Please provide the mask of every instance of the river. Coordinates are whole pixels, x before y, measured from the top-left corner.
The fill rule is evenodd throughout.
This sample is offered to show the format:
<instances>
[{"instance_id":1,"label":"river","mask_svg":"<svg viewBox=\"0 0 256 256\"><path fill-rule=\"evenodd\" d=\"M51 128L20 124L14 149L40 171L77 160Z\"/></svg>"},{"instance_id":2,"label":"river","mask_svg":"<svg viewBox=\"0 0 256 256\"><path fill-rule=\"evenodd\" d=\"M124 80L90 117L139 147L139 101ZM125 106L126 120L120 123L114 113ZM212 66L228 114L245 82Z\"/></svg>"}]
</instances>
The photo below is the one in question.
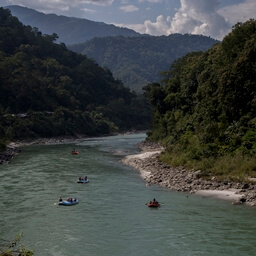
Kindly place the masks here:
<instances>
[{"instance_id":1,"label":"river","mask_svg":"<svg viewBox=\"0 0 256 256\"><path fill-rule=\"evenodd\" d=\"M145 134L132 134L125 135L86 139L80 142L50 145L35 145L22 147L22 152L8 164L0 165L0 184L1 190L0 213L0 238L10 241L19 233L23 233L22 243L29 249L34 250L36 256L147 256L151 255L164 256L232 255L256 255L256 249L255 235L256 231L256 208L241 205L231 205L229 201L176 192L156 186L146 186L139 172L128 166L123 165L120 161L125 155L140 153L135 144L145 139ZM80 201L78 205L67 207L57 205L59 196L64 198L75 197ZM159 209L147 208L146 203L155 198L162 204ZM88 176L90 182L86 184L80 184L76 183L78 176ZM80 155L73 155L69 152L74 148L80 151Z\"/></svg>"}]
</instances>

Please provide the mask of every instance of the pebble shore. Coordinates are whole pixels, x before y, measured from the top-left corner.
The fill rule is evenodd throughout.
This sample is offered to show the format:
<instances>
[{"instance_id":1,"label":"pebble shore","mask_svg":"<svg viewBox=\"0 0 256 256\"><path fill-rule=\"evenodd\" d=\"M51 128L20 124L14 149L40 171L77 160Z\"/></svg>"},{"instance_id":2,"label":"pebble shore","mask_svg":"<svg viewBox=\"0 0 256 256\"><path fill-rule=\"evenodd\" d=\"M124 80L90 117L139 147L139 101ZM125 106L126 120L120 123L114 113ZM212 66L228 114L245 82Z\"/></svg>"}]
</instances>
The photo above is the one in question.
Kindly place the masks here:
<instances>
[{"instance_id":1,"label":"pebble shore","mask_svg":"<svg viewBox=\"0 0 256 256\"><path fill-rule=\"evenodd\" d=\"M233 204L244 204L252 206L256 206L256 186L253 182L243 183L228 181L218 181L214 176L210 180L206 180L201 177L201 171L186 170L184 167L171 167L159 161L159 156L164 149L158 144L147 142L144 141L137 146L141 149L141 154L126 156L122 161L122 163L130 166L137 170L139 170L147 185L155 184L163 187L167 187L172 190L198 194L208 196L213 196L217 198L226 199L232 201Z\"/></svg>"}]
</instances>

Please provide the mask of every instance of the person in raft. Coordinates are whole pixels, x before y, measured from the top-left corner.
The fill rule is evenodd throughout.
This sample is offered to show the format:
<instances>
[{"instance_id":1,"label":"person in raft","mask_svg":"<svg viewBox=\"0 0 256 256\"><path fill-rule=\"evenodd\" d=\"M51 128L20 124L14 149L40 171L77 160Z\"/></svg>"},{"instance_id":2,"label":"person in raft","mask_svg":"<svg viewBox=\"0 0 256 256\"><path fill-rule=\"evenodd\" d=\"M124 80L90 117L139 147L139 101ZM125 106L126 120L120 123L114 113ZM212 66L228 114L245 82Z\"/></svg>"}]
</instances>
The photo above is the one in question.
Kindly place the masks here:
<instances>
[{"instance_id":1,"label":"person in raft","mask_svg":"<svg viewBox=\"0 0 256 256\"><path fill-rule=\"evenodd\" d=\"M84 180L87 180L87 176L86 177L85 175Z\"/></svg>"},{"instance_id":2,"label":"person in raft","mask_svg":"<svg viewBox=\"0 0 256 256\"><path fill-rule=\"evenodd\" d=\"M158 200L157 202L155 198L153 200L153 204L158 204Z\"/></svg>"},{"instance_id":3,"label":"person in raft","mask_svg":"<svg viewBox=\"0 0 256 256\"><path fill-rule=\"evenodd\" d=\"M60 202L62 202L62 198L60 196L59 201Z\"/></svg>"}]
</instances>

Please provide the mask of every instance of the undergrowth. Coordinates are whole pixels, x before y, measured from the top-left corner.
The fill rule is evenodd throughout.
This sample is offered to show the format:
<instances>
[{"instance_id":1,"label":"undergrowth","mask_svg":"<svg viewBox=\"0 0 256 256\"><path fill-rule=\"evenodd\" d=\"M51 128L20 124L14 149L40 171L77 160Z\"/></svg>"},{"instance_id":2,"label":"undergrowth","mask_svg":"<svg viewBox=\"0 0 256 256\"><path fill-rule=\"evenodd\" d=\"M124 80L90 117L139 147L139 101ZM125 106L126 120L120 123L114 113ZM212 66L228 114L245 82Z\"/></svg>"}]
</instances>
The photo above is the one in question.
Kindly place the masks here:
<instances>
[{"instance_id":1,"label":"undergrowth","mask_svg":"<svg viewBox=\"0 0 256 256\"><path fill-rule=\"evenodd\" d=\"M238 152L235 156L231 155L227 155L220 157L213 157L205 158L198 160L191 159L184 153L171 153L165 152L160 155L160 160L166 163L171 166L183 166L188 169L198 170L202 170L202 176L205 178L209 178L213 177L213 176L219 180L223 180L240 181L240 182L247 181L251 178L256 178L256 161L255 157L249 156L245 156Z\"/></svg>"}]
</instances>

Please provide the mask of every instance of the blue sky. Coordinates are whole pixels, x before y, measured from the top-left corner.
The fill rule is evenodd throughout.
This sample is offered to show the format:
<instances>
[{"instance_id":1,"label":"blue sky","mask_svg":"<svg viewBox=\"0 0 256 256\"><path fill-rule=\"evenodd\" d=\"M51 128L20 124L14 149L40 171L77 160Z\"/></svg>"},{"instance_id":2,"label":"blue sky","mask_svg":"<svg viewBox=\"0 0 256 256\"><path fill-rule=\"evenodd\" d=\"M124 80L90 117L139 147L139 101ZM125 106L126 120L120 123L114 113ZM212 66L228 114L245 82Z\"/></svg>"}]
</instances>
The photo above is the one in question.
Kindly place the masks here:
<instances>
[{"instance_id":1,"label":"blue sky","mask_svg":"<svg viewBox=\"0 0 256 256\"><path fill-rule=\"evenodd\" d=\"M256 0L118 0L42 0L38 1L28 0L0 0L0 6L15 5L19 5L34 9L41 12L80 18L84 18L95 21L100 21L109 24L130 28L140 33L145 33L153 35L168 35L172 33L191 34L200 34L221 40L227 34L231 31L233 25L239 22L244 22L251 18L256 19Z\"/></svg>"}]
</instances>

